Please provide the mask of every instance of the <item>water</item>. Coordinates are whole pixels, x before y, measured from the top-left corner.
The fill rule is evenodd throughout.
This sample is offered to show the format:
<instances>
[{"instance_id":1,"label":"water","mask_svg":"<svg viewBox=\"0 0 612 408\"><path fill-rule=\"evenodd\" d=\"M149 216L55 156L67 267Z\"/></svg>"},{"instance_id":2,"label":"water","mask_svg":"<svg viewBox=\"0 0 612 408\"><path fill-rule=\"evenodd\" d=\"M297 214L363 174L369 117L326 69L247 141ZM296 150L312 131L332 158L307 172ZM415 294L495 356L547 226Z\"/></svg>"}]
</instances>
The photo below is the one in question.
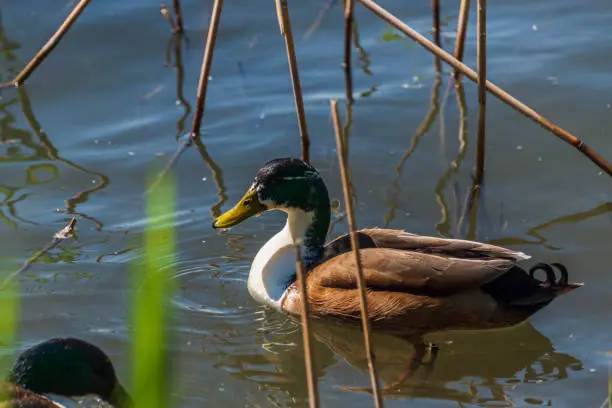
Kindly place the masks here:
<instances>
[{"instance_id":1,"label":"water","mask_svg":"<svg viewBox=\"0 0 612 408\"><path fill-rule=\"evenodd\" d=\"M444 333L434 338L442 350L430 378L424 371L386 399L386 406L434 407L551 405L555 407L599 406L605 399L610 359L600 352L612 348L609 250L612 237L612 201L610 179L583 156L507 106L489 96L486 189L478 222L460 217L475 158L476 95L473 83L465 82L468 137L458 140L460 111L453 92L444 104L447 74L437 88L432 56L411 42L395 37L389 27L360 6L356 9L362 53L354 52L356 102L353 108L350 159L358 196L357 218L359 226L389 226L419 233L478 238L526 251L538 260L563 262L587 286L555 302L524 325L499 332ZM23 310L19 336L21 348L52 336L71 335L94 341L110 355L125 383L129 374L129 261L136 259L144 222L142 194L148 175L168 161L177 145L176 138L189 128L211 1L183 1L188 43L181 50L184 83L177 87L176 59L167 22L162 19L157 2L93 1L62 43L33 75L24 90L2 90L0 104L1 268L13 272L75 214L79 219L76 240L63 243L21 276ZM180 290L173 303L178 317L172 354L175 360L175 398L178 406L305 406L306 395L300 332L291 321L254 303L245 289L249 263L260 246L283 224L282 215L268 214L223 233L210 229L212 215L240 198L256 170L268 159L299 154L299 142L284 49L271 2L227 1L222 17L203 126L205 148L188 150L176 167L179 183L177 278ZM575 133L608 160L612 160L612 90L609 22L612 12L605 0L544 2L537 3L489 1L489 78L559 125ZM334 199L342 198L328 99L344 97L341 6L335 5L308 39L303 38L327 2L292 2L291 8L312 145L312 163L323 173ZM372 406L369 393L345 390L343 386L368 387L369 381L358 334L333 327L317 327L317 371L324 406ZM0 73L4 81L13 76L56 28L70 9L67 0L44 1L1 1ZM390 384L402 375L412 346L384 336L376 342L382 380ZM384 1L384 5L418 30L429 35L431 15L428 2ZM443 41L448 50L453 42L458 2L443 3ZM439 107L433 123L421 137L415 134L429 111L432 94ZM475 67L475 25L472 13L465 61ZM333 234L347 231L345 222L338 223Z\"/></svg>"}]
</instances>

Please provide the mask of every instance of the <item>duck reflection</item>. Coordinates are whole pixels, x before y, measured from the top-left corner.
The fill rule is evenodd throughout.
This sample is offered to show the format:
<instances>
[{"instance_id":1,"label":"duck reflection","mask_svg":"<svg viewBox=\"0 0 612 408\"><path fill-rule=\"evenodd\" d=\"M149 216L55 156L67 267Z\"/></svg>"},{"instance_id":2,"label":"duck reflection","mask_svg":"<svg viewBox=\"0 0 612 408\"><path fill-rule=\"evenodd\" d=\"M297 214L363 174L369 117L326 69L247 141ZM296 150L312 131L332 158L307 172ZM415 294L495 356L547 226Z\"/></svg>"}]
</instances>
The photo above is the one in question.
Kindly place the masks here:
<instances>
[{"instance_id":1,"label":"duck reflection","mask_svg":"<svg viewBox=\"0 0 612 408\"><path fill-rule=\"evenodd\" d=\"M435 364L424 363L418 370L410 373L410 365L415 353L415 339L402 338L374 332L374 337L378 374L385 389L384 394L386 398L424 398L474 404L494 402L512 403L507 391L522 383L537 383L562 380L569 377L571 372L583 370L582 362L571 355L557 352L549 339L533 327L532 323L527 322L511 328L480 331L452 331L426 335L426 341L436 343L439 348ZM315 369L319 381L326 382L325 376L343 361L367 375L368 369L362 334L359 330L316 320L312 325L314 338L318 341L315 350ZM274 388L279 387L290 393L293 399L306 399L304 366L295 362L304 360L299 329L296 325L293 330L280 334L276 327L273 341L264 342L264 347L274 355L267 360L275 365L276 373L241 373L252 379L259 379L271 386L270 380L275 376ZM333 384L348 392L371 392L371 388L342 386L342 379L334 375ZM364 375L363 380L366 385L368 381Z\"/></svg>"}]
</instances>

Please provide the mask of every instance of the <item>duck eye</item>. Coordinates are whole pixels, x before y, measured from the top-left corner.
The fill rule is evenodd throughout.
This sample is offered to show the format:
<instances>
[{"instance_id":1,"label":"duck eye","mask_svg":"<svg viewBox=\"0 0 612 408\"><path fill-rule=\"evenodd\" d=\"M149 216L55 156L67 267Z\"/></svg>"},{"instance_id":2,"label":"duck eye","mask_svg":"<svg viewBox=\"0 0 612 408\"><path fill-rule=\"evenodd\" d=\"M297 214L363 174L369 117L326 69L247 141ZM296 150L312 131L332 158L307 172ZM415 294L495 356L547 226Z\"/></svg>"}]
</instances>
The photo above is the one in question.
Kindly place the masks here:
<instances>
[{"instance_id":1,"label":"duck eye","mask_svg":"<svg viewBox=\"0 0 612 408\"><path fill-rule=\"evenodd\" d=\"M247 206L250 205L250 201L251 200L247 199L243 201L243 205Z\"/></svg>"}]
</instances>

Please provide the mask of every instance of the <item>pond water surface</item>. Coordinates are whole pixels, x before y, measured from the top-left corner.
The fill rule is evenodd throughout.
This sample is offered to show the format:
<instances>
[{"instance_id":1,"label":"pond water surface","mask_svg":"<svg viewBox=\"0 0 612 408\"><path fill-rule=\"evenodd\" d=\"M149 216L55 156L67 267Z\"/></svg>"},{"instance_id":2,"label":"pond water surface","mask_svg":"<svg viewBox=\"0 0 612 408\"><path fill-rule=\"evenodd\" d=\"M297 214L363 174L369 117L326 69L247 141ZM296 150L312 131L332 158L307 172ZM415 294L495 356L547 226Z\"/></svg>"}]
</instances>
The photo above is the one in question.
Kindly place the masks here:
<instances>
[{"instance_id":1,"label":"pond water surface","mask_svg":"<svg viewBox=\"0 0 612 408\"><path fill-rule=\"evenodd\" d=\"M357 192L357 225L402 228L422 234L477 238L528 252L537 260L564 263L585 286L553 303L525 324L504 331L439 334L440 355L429 379L421 374L387 397L386 406L434 407L511 406L597 407L605 400L610 360L602 351L611 350L612 268L612 181L580 153L494 98L489 96L486 187L479 218L461 216L475 160L476 87L465 81L466 108L460 108L453 90L447 95L449 67L437 75L432 56L357 4L359 50L354 51L356 95L350 141L350 161ZM130 295L129 262L140 258L139 244L144 226L143 193L148 176L168 161L190 123L211 1L182 0L187 40L177 55L168 23L162 19L157 1L93 1L65 39L21 89L5 89L0 94L0 269L9 273L41 247L74 215L78 217L77 239L64 242L21 276L22 309L19 343L21 348L53 336L78 336L98 344L112 357L122 379L129 375ZM226 1L222 17L203 125L203 146L187 151L176 166L178 186L176 278L180 289L173 303L178 319L173 347L176 406L307 406L300 329L291 321L254 303L245 289L250 262L260 246L284 224L282 214L267 214L223 233L210 228L212 217L241 197L257 169L270 159L301 154L285 53L272 1ZM506 1L489 1L488 78L556 123L576 134L607 159L612 161L612 9L608 0ZM343 26L341 6L332 7L315 30L310 30L328 1L291 1L291 11L312 146L312 163L322 172L334 199L342 195L328 100L345 96L341 64ZM72 7L67 0L0 0L0 76L4 82L14 76L54 31ZM316 359L323 406L372 406L370 393L345 390L342 386L367 387L369 382L359 333L317 325ZM376 348L383 382L390 383L402 375L412 347L396 338L379 337ZM382 4L418 30L430 36L431 14L429 1L386 0ZM452 49L459 1L443 1L443 46ZM475 15L472 11L466 57L468 65L475 66ZM467 132L460 138L461 112L465 112ZM347 231L345 220L335 226L333 235Z\"/></svg>"}]
</instances>

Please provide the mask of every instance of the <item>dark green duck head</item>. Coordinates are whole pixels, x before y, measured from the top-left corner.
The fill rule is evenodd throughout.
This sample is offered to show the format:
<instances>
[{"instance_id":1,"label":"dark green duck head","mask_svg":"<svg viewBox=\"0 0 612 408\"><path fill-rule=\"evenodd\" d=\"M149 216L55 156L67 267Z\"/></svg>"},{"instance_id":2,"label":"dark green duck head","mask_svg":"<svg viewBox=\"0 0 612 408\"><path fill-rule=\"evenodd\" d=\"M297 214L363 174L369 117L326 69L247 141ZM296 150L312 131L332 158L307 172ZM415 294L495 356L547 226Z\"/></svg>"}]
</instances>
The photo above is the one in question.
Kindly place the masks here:
<instances>
[{"instance_id":1,"label":"dark green duck head","mask_svg":"<svg viewBox=\"0 0 612 408\"><path fill-rule=\"evenodd\" d=\"M37 345L23 352L17 359L7 377L7 382L38 394L53 394L70 397L94 394L118 408L126 408L133 405L131 399L119 382L112 364L108 356L99 348L85 341L73 338L53 338Z\"/></svg>"},{"instance_id":2,"label":"dark green duck head","mask_svg":"<svg viewBox=\"0 0 612 408\"><path fill-rule=\"evenodd\" d=\"M292 158L283 158L273 160L265 164L256 174L250 187L240 201L232 208L213 221L213 228L227 228L236 225L253 216L268 210L280 210L288 213L290 225L294 219L298 225L300 219L307 220L308 225L302 237L294 236L294 239L299 239L306 250L305 263L312 262L322 255L331 213L328 191L323 179L314 167L300 159Z\"/></svg>"}]
</instances>

